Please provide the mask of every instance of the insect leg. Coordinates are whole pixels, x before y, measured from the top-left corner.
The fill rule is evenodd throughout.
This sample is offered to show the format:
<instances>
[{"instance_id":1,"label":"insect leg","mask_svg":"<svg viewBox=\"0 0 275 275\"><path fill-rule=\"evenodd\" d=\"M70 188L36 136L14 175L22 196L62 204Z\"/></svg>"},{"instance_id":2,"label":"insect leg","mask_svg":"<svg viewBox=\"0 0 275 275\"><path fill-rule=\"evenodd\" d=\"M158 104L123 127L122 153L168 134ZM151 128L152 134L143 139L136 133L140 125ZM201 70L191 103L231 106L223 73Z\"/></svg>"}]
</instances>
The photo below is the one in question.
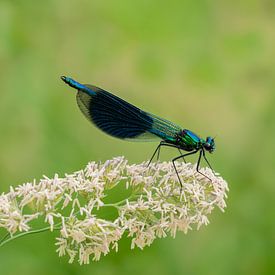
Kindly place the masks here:
<instances>
[{"instance_id":1,"label":"insect leg","mask_svg":"<svg viewBox=\"0 0 275 275\"><path fill-rule=\"evenodd\" d=\"M173 166L179 181L181 188L182 191L183 186L180 178L177 170L174 162L174 158L172 161Z\"/></svg>"},{"instance_id":2,"label":"insect leg","mask_svg":"<svg viewBox=\"0 0 275 275\"><path fill-rule=\"evenodd\" d=\"M212 182L212 180L207 176L201 172L199 171L199 167L201 159L202 154L204 154L204 150L202 149L200 152L199 157L196 168L196 171L202 175L207 178Z\"/></svg>"},{"instance_id":3,"label":"insect leg","mask_svg":"<svg viewBox=\"0 0 275 275\"><path fill-rule=\"evenodd\" d=\"M183 186L177 170L176 168L175 161L181 158L183 158L189 155L191 155L197 153L198 150L194 150L196 151L193 151L189 153L187 153L183 155L181 155L173 159L172 158L172 163L178 178L179 182L181 186L181 190Z\"/></svg>"},{"instance_id":4,"label":"insect leg","mask_svg":"<svg viewBox=\"0 0 275 275\"><path fill-rule=\"evenodd\" d=\"M161 146L165 146L170 147L177 148L181 156L182 155L183 155L180 149L177 145L169 144L171 143L166 143L165 141L161 141L160 147L159 147L157 156L157 160L159 160L160 153L161 147ZM183 156L183 160L185 164L186 162Z\"/></svg>"},{"instance_id":5,"label":"insect leg","mask_svg":"<svg viewBox=\"0 0 275 275\"><path fill-rule=\"evenodd\" d=\"M157 147L153 154L153 155L150 160L147 166L148 167L152 161L156 153L158 152L157 157L157 161L159 158L160 150L161 146L164 146L176 148L180 149L179 148L177 145L175 145L168 143L164 142L166 141L161 141L159 145Z\"/></svg>"},{"instance_id":6,"label":"insect leg","mask_svg":"<svg viewBox=\"0 0 275 275\"><path fill-rule=\"evenodd\" d=\"M213 173L213 170L205 155L205 151L203 149L203 156L209 167L212 171Z\"/></svg>"},{"instance_id":7,"label":"insect leg","mask_svg":"<svg viewBox=\"0 0 275 275\"><path fill-rule=\"evenodd\" d=\"M180 154L180 155L184 156L183 155L180 149L178 147L178 150ZM182 157L182 158L184 162L185 164L186 162L186 161L184 157Z\"/></svg>"},{"instance_id":8,"label":"insect leg","mask_svg":"<svg viewBox=\"0 0 275 275\"><path fill-rule=\"evenodd\" d=\"M157 162L159 159L161 147L162 146L166 143L163 141L161 141L160 144L157 155Z\"/></svg>"},{"instance_id":9,"label":"insect leg","mask_svg":"<svg viewBox=\"0 0 275 275\"><path fill-rule=\"evenodd\" d=\"M160 148L162 144L162 142L160 142L160 143L155 150L147 166L148 168L151 163L154 157L158 150L160 150Z\"/></svg>"},{"instance_id":10,"label":"insect leg","mask_svg":"<svg viewBox=\"0 0 275 275\"><path fill-rule=\"evenodd\" d=\"M179 156L173 159L172 161L175 161L181 158L183 158L190 155L194 154L198 152L198 150L197 150L190 152L182 155L182 154Z\"/></svg>"}]
</instances>

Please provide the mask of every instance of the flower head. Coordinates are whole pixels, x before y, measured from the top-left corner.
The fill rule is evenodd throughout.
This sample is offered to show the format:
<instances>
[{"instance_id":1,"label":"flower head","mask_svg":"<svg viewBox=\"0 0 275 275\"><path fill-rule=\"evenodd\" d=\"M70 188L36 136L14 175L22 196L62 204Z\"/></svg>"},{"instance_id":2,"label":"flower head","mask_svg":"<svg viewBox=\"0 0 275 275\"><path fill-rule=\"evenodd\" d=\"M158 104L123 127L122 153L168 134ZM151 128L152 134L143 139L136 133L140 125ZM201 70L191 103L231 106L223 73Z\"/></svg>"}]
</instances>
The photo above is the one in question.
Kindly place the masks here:
<instances>
[{"instance_id":1,"label":"flower head","mask_svg":"<svg viewBox=\"0 0 275 275\"><path fill-rule=\"evenodd\" d=\"M118 250L118 242L124 234L132 239L131 248L137 247L142 248L151 245L156 238L163 238L169 234L175 238L177 231L182 231L186 234L192 227L197 229L209 223L208 216L212 211L216 207L223 211L226 206L225 200L227 196L228 189L227 182L207 168L201 170L207 177L197 173L195 165L180 163L176 164L179 175L183 184L182 189L179 183L171 162L152 163L149 168L145 163L130 165L124 157L117 157L104 163L90 162L84 169L67 175L61 179L57 174L52 178L45 177L38 182L34 181L20 185L15 188L10 187L10 192L0 195L0 226L6 229L11 235L20 236L20 231L36 232L32 225L31 221L40 217L49 225L49 231L58 230L60 234L56 243L59 256L69 255L69 262L73 262L77 257L80 264L88 264L90 259L99 260L101 256L108 254L111 249ZM109 189L114 189L119 185L123 185L131 191L131 195L119 202L106 203ZM111 220L104 219L97 210L106 207L114 207L117 211L117 216Z\"/></svg>"}]
</instances>

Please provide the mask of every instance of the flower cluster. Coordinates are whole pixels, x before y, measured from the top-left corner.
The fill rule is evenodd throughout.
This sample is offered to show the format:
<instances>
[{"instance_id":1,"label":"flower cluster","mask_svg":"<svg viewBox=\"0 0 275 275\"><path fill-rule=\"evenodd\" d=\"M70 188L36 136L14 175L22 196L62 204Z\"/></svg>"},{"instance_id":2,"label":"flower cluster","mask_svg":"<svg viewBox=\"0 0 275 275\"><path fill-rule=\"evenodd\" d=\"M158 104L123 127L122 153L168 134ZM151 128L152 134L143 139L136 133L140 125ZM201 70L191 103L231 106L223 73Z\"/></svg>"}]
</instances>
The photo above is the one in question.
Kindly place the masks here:
<instances>
[{"instance_id":1,"label":"flower cluster","mask_svg":"<svg viewBox=\"0 0 275 275\"><path fill-rule=\"evenodd\" d=\"M56 175L52 178L45 177L38 182L26 183L14 188L10 186L10 191L0 195L0 226L8 231L8 235L0 242L0 246L9 241L24 234L42 231L42 230L59 231L59 236L56 243L59 256L68 255L70 264L78 257L79 264L88 264L90 259L99 260L101 256L109 253L110 249L118 250L118 242L124 234L132 239L132 249L136 246L140 248L151 245L154 239L165 237L169 234L175 238L177 231L187 232L194 227L198 229L202 226L209 223L208 216L216 206L223 211L226 206L225 201L228 189L227 183L218 174L214 174L209 168L202 168L201 172L205 175L198 174L195 166L189 163L176 163L177 170L183 184L182 188L172 165L168 162L152 163L148 169L146 163L130 165L124 157L117 157L102 164L91 162L83 169L72 174L67 174L62 179ZM110 200L110 190L122 185L129 191L127 196L118 202L109 203L105 202ZM107 220L100 216L99 210L105 207L115 207L117 215L111 220ZM36 230L32 224L32 221L41 217L48 226L43 229Z\"/></svg>"}]
</instances>

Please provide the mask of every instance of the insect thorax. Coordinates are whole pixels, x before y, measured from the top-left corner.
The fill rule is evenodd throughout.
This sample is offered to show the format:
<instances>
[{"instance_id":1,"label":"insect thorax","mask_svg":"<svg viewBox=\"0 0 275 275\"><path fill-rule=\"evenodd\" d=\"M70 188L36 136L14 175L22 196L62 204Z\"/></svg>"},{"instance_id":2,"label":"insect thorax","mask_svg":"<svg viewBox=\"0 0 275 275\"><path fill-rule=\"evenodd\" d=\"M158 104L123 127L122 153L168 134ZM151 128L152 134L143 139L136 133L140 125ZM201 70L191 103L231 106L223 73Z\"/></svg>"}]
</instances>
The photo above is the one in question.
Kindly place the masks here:
<instances>
[{"instance_id":1,"label":"insect thorax","mask_svg":"<svg viewBox=\"0 0 275 275\"><path fill-rule=\"evenodd\" d=\"M176 142L181 148L182 149L186 151L191 151L200 149L202 146L202 139L194 133L192 131L185 129L184 129L180 132L179 132L176 138Z\"/></svg>"}]
</instances>

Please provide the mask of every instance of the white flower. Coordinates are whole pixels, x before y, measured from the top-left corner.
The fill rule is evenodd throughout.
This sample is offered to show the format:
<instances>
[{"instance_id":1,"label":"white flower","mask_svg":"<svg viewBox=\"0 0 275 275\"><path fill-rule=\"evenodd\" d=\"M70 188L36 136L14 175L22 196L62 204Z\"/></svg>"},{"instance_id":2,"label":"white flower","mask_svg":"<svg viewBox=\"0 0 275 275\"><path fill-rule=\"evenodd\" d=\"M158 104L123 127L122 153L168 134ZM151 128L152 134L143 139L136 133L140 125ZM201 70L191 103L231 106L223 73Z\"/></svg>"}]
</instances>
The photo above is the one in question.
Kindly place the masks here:
<instances>
[{"instance_id":1,"label":"white flower","mask_svg":"<svg viewBox=\"0 0 275 275\"><path fill-rule=\"evenodd\" d=\"M225 211L228 188L227 183L219 176L206 167L200 171L208 177L197 173L195 164L175 163L183 184L182 189L171 162L152 163L148 169L146 163L134 165L129 165L123 157L118 157L103 163L90 162L83 170L77 171L62 178L56 174L52 179L45 176L40 180L20 185L15 188L11 187L9 192L0 195L0 227L5 228L11 235L8 241L20 236L20 232L36 232L31 220L41 217L48 226L45 230L59 230L60 234L56 243L59 256L68 255L70 264L77 258L80 264L88 264L91 260L99 260L101 256L109 253L111 249L118 251L118 242L125 232L128 237L132 238L131 248L137 247L141 249L152 244L155 239L165 237L169 234L175 238L177 231L182 231L186 234L191 229L200 227L209 223L209 214L216 208ZM132 194L121 201L116 203L106 203L106 199L110 200L110 189L114 189L119 185L123 185ZM99 210L104 207L115 207L118 215L111 220L103 219ZM4 239L0 246L8 240Z\"/></svg>"}]
</instances>

